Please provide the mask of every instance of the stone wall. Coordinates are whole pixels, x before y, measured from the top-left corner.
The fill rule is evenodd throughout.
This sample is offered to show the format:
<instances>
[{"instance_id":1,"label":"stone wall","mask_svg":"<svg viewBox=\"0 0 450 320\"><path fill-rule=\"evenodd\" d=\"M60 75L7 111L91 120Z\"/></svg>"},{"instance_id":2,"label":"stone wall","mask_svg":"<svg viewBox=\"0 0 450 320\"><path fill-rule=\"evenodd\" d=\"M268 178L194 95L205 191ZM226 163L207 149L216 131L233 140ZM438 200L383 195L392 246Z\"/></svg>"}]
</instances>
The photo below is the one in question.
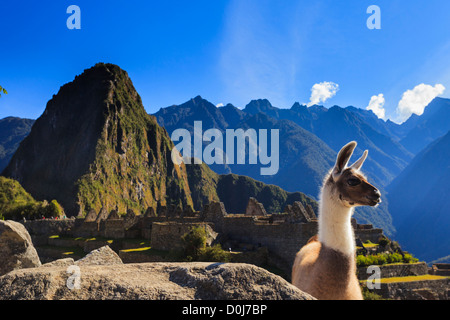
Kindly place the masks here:
<instances>
[{"instance_id":1,"label":"stone wall","mask_svg":"<svg viewBox=\"0 0 450 320\"><path fill-rule=\"evenodd\" d=\"M76 227L76 219L64 219L60 220L44 219L41 220L28 220L22 223L25 227L29 233L32 239L34 245L46 245L49 236L56 235L63 235L71 236L73 231Z\"/></svg>"},{"instance_id":2,"label":"stone wall","mask_svg":"<svg viewBox=\"0 0 450 320\"><path fill-rule=\"evenodd\" d=\"M124 220L120 219L109 219L101 222L99 228L100 232L99 232L102 237L116 239L120 239L125 237L125 224Z\"/></svg>"},{"instance_id":3,"label":"stone wall","mask_svg":"<svg viewBox=\"0 0 450 320\"><path fill-rule=\"evenodd\" d=\"M183 243L182 242L181 237L187 233L191 231L191 228L196 227L200 227L205 228L208 235L209 241L209 245L217 234L213 230L210 224L199 222L189 223L167 222L155 222L152 224L151 239L151 245L153 249L162 250L169 250L178 249L182 248Z\"/></svg>"},{"instance_id":4,"label":"stone wall","mask_svg":"<svg viewBox=\"0 0 450 320\"><path fill-rule=\"evenodd\" d=\"M358 237L363 243L367 241L371 241L373 243L378 243L378 242L383 236L383 230L378 228L373 228L371 229L355 229L355 237Z\"/></svg>"},{"instance_id":5,"label":"stone wall","mask_svg":"<svg viewBox=\"0 0 450 320\"><path fill-rule=\"evenodd\" d=\"M50 219L43 219L39 220L28 220L22 223L25 227L29 233L36 235L61 235L70 234L74 228L76 223L76 219L60 219L56 220Z\"/></svg>"},{"instance_id":6,"label":"stone wall","mask_svg":"<svg viewBox=\"0 0 450 320\"><path fill-rule=\"evenodd\" d=\"M419 262L421 263L408 264L404 263L400 264L383 265L379 266L381 273L381 278L400 277L411 276L424 275L428 273L428 268L425 262ZM373 274L367 274L367 267L360 267L357 271L357 275L359 280L368 280L366 279Z\"/></svg>"},{"instance_id":7,"label":"stone wall","mask_svg":"<svg viewBox=\"0 0 450 320\"><path fill-rule=\"evenodd\" d=\"M231 239L246 243L251 243L258 247L267 247L271 255L275 255L279 262L277 266L285 271L289 273L296 254L307 241L313 236L317 234L317 222L299 223L270 223L266 221L261 222L253 217L241 215L227 215L222 222L222 233Z\"/></svg>"},{"instance_id":8,"label":"stone wall","mask_svg":"<svg viewBox=\"0 0 450 320\"><path fill-rule=\"evenodd\" d=\"M387 299L400 300L450 300L450 293L448 288L450 287L450 278L445 278L440 280L428 280L405 282L385 283L381 283L381 288L373 291L376 293Z\"/></svg>"}]
</instances>

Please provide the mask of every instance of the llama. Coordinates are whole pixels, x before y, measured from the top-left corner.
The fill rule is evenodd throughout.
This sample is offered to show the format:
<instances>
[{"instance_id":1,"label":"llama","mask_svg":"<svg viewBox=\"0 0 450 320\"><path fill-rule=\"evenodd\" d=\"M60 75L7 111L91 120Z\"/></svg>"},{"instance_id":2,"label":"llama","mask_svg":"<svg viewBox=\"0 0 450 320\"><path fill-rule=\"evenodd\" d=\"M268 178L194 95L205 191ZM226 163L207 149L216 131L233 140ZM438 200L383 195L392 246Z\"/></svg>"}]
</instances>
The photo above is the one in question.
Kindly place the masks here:
<instances>
[{"instance_id":1,"label":"llama","mask_svg":"<svg viewBox=\"0 0 450 320\"><path fill-rule=\"evenodd\" d=\"M359 171L367 156L368 150L364 151L363 156L348 168L347 164L357 144L353 141L343 147L338 154L335 166L325 178L320 195L318 229L318 235L310 239L306 245L297 253L292 270L292 284L320 300L362 300L362 295L356 274L355 247L354 234L351 223L351 217L355 206L376 206L381 202L380 193L376 188L367 182L367 178Z\"/></svg>"}]
</instances>

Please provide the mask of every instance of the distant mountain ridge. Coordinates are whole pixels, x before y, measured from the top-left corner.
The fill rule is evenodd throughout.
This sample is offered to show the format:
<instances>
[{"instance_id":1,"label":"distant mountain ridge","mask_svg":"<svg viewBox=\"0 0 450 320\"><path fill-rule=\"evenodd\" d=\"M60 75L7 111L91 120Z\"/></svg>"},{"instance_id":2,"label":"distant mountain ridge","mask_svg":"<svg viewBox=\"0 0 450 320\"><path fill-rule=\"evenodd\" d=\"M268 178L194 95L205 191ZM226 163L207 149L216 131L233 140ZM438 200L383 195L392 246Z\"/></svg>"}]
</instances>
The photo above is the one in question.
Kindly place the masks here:
<instances>
[{"instance_id":1,"label":"distant mountain ridge","mask_svg":"<svg viewBox=\"0 0 450 320\"><path fill-rule=\"evenodd\" d=\"M243 175L229 174L220 175L211 170L205 163L197 164L186 165L193 202L195 210L201 210L204 205L212 201L222 201L228 213L245 213L248 200L251 196L263 204L267 212L272 213L282 213L286 205L291 205L296 201L300 201L304 206L311 205L314 211L318 211L318 203L301 192L288 192L277 186L264 183Z\"/></svg>"},{"instance_id":2,"label":"distant mountain ridge","mask_svg":"<svg viewBox=\"0 0 450 320\"><path fill-rule=\"evenodd\" d=\"M372 174L372 178L379 184L385 186L403 169L412 158L412 154L405 149L397 142L389 136L386 127L380 124L380 122L373 118L374 114L370 111L350 107L344 108L334 106L328 109L317 105L309 107L296 103L289 109L280 109L272 106L267 99L252 101L243 109L253 113L257 111L265 113L277 119L289 119L317 136L336 152L349 141L356 140L358 144L356 151L356 155L360 155L366 149L370 149L370 155L365 166L365 171ZM384 133L378 132L374 125L376 122L379 127L384 127Z\"/></svg>"},{"instance_id":3,"label":"distant mountain ridge","mask_svg":"<svg viewBox=\"0 0 450 320\"><path fill-rule=\"evenodd\" d=\"M388 187L389 209L393 217L394 224L397 229L396 237L405 248L413 252L422 259L429 261L450 255L450 207L450 130L446 135L435 140L417 155L409 165Z\"/></svg>"},{"instance_id":4,"label":"distant mountain ridge","mask_svg":"<svg viewBox=\"0 0 450 320\"><path fill-rule=\"evenodd\" d=\"M449 129L450 131L450 99L446 99L437 97L425 108L424 113L420 116L414 115L407 120L403 125L411 128L405 136L400 141L405 147L415 154L416 154L436 139L446 134Z\"/></svg>"},{"instance_id":5,"label":"distant mountain ridge","mask_svg":"<svg viewBox=\"0 0 450 320\"><path fill-rule=\"evenodd\" d=\"M391 138L380 133L364 122L355 112L337 107L330 110L320 106L307 107L297 103L290 109L280 109L272 106L267 99L253 100L242 111L228 103L225 107L219 107L198 96L180 105L161 109L154 115L160 125L164 126L170 135L175 129L186 128L193 134L194 121L202 121L204 130L215 128L223 132L227 129L280 129L280 169L275 176L263 176L259 174L259 167L255 165L210 165L211 169L220 174L231 173L245 175L266 183L277 185L290 192L300 191L317 198L323 177L334 164L336 153L341 146L352 140L358 141L359 148L355 152L355 157L359 156L366 148L371 151L364 169L372 182L382 189L400 172L412 155ZM392 225L392 219L387 209L386 198L378 208L357 208L355 216L363 223L372 223L386 230L391 235L395 230ZM380 159L391 166L387 169L373 159ZM312 131L318 131L328 142L322 139ZM377 144L385 145L385 150L381 149ZM330 148L331 143L336 150ZM303 127L297 123L302 123ZM327 127L329 132L325 132Z\"/></svg>"},{"instance_id":6,"label":"distant mountain ridge","mask_svg":"<svg viewBox=\"0 0 450 320\"><path fill-rule=\"evenodd\" d=\"M7 117L0 120L0 173L7 166L11 158L17 149L21 141L28 135L35 120L30 119L26 119L15 117Z\"/></svg>"},{"instance_id":7,"label":"distant mountain ridge","mask_svg":"<svg viewBox=\"0 0 450 320\"><path fill-rule=\"evenodd\" d=\"M229 104L219 108L199 96L198 96L182 104L163 109L154 114L159 124L165 128L170 136L174 130L181 128L188 129L193 136L194 121L202 121L203 131L214 127L224 133L227 129L280 129L280 143L279 150L280 168L276 176L265 176L260 174L259 165L248 165L229 164L223 165L211 164L211 168L218 173L232 173L249 176L257 180L278 185L289 192L300 191L317 197L322 178L333 164L336 156L335 152L313 134L288 120L278 120L263 113L249 114ZM291 178L294 174L300 177L308 177L308 179L296 180Z\"/></svg>"}]
</instances>

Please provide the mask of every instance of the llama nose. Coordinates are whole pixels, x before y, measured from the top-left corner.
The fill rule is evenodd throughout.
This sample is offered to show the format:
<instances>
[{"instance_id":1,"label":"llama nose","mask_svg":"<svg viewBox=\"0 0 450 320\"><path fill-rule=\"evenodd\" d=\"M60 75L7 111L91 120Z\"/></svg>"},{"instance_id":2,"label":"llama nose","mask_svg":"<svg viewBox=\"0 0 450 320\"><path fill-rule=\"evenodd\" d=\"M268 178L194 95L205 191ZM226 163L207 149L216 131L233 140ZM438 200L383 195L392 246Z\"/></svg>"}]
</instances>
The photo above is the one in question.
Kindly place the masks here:
<instances>
[{"instance_id":1,"label":"llama nose","mask_svg":"<svg viewBox=\"0 0 450 320\"><path fill-rule=\"evenodd\" d=\"M380 199L381 195L380 191L377 189L376 189L367 197L371 200L376 200Z\"/></svg>"}]
</instances>

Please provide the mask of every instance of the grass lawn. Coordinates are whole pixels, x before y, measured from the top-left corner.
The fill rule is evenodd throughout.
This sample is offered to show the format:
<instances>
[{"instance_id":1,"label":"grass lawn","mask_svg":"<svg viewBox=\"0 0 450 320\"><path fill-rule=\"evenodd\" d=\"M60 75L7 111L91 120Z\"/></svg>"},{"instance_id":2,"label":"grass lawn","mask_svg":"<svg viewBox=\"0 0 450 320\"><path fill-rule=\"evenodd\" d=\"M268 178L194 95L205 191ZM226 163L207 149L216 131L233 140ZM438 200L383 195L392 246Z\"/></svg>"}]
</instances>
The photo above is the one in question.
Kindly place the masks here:
<instances>
[{"instance_id":1,"label":"grass lawn","mask_svg":"<svg viewBox=\"0 0 450 320\"><path fill-rule=\"evenodd\" d=\"M150 255L155 255L165 257L170 253L169 251L154 249L153 249L150 247L139 247L141 248L124 249L119 251L126 252L133 252L145 254Z\"/></svg>"},{"instance_id":2,"label":"grass lawn","mask_svg":"<svg viewBox=\"0 0 450 320\"><path fill-rule=\"evenodd\" d=\"M437 280L449 278L447 277L434 275L430 275L426 274L428 275L413 276L399 277L385 278L381 278L380 281L382 283L388 283L407 282L419 281L432 280Z\"/></svg>"}]
</instances>

